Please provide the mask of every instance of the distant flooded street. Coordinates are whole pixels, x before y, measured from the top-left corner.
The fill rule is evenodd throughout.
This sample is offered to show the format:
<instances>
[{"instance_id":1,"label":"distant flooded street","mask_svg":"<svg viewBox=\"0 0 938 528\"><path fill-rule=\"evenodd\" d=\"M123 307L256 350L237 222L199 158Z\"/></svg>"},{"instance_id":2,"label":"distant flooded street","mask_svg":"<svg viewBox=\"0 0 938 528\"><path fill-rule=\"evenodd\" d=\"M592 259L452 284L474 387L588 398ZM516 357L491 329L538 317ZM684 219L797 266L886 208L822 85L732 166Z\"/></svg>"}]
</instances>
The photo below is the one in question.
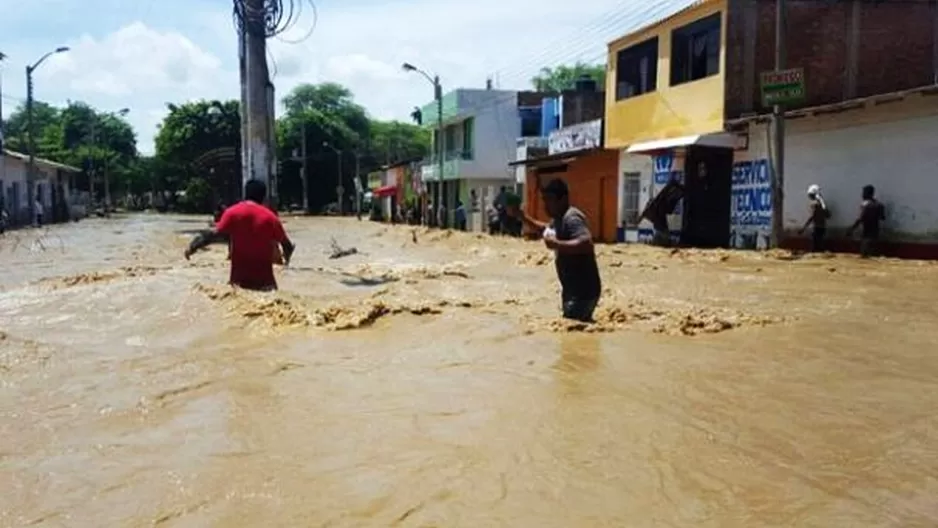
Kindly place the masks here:
<instances>
[{"instance_id":1,"label":"distant flooded street","mask_svg":"<svg viewBox=\"0 0 938 528\"><path fill-rule=\"evenodd\" d=\"M938 302L938 264L820 256L797 259L786 253L674 250L624 245L599 247L605 292L593 326L562 323L552 256L540 243L331 218L287 218L284 225L299 247L290 268L277 270L281 291L270 295L229 289L224 246L182 259L191 232L206 227L208 218L142 215L7 233L0 243L0 526L202 526L625 527L932 527L938 525ZM358 247L358 255L329 260L331 238L343 247Z\"/></svg>"}]
</instances>

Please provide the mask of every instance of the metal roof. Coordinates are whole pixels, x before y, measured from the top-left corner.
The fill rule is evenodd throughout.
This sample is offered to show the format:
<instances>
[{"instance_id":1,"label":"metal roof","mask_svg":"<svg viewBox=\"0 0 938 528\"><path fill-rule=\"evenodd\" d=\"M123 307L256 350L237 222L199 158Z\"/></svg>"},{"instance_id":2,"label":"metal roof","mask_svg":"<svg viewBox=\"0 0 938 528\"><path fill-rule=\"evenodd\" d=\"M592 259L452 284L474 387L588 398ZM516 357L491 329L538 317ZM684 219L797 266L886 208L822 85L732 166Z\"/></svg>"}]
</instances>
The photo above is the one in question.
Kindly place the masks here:
<instances>
[{"instance_id":1,"label":"metal roof","mask_svg":"<svg viewBox=\"0 0 938 528\"><path fill-rule=\"evenodd\" d=\"M69 172L78 173L82 172L81 169L68 165L37 157L34 158L36 164L43 165ZM22 161L28 163L29 159L29 155L7 149L3 149L3 154Z\"/></svg>"}]
</instances>

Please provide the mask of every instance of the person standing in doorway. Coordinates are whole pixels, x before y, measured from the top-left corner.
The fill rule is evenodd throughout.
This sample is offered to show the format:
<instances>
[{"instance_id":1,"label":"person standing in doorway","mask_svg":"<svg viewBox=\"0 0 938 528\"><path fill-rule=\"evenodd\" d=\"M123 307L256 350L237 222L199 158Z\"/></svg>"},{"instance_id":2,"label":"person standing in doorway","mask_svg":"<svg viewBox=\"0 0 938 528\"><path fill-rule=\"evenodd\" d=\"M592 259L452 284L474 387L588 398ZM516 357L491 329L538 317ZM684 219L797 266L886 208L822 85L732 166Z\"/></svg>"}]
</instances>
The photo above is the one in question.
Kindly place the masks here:
<instances>
[{"instance_id":1,"label":"person standing in doorway","mask_svg":"<svg viewBox=\"0 0 938 528\"><path fill-rule=\"evenodd\" d=\"M34 202L35 218L35 222L36 226L40 227L43 225L44 217L44 208L41 202L37 197Z\"/></svg>"},{"instance_id":2,"label":"person standing in doorway","mask_svg":"<svg viewBox=\"0 0 938 528\"><path fill-rule=\"evenodd\" d=\"M447 214L447 209L442 200L438 207L437 212L437 224L440 229L448 229Z\"/></svg>"},{"instance_id":3,"label":"person standing in doorway","mask_svg":"<svg viewBox=\"0 0 938 528\"><path fill-rule=\"evenodd\" d=\"M187 260L197 251L213 243L220 243L230 239L230 284L246 289L266 291L278 289L273 270L274 260L280 260L284 265L288 265L296 247L287 236L278 216L265 204L267 196L267 188L265 183L259 180L249 180L245 186L244 192L245 200L227 208L214 229L197 235L191 242L184 255Z\"/></svg>"},{"instance_id":4,"label":"person standing in doorway","mask_svg":"<svg viewBox=\"0 0 938 528\"><path fill-rule=\"evenodd\" d=\"M821 194L820 187L815 184L808 187L807 193L809 205L809 216L799 233L802 234L806 231L808 227L813 225L811 248L811 252L819 252L824 251L826 233L827 229L827 222L830 217L830 212Z\"/></svg>"},{"instance_id":5,"label":"person standing in doorway","mask_svg":"<svg viewBox=\"0 0 938 528\"><path fill-rule=\"evenodd\" d=\"M885 206L875 198L875 187L871 185L865 185L862 191L862 201L858 217L854 223L847 231L847 236L851 237L856 227L862 227L860 249L861 257L868 258L877 254L881 225L885 218Z\"/></svg>"},{"instance_id":6,"label":"person standing in doorway","mask_svg":"<svg viewBox=\"0 0 938 528\"><path fill-rule=\"evenodd\" d=\"M561 296L563 318L584 322L592 322L594 312L601 295L601 282L592 237L584 213L569 204L569 192L566 182L555 178L540 191L546 211L552 220L548 223L541 222L527 215L520 206L512 204L507 207L508 214L521 221L530 228L540 233L547 248L554 251L556 272L562 288Z\"/></svg>"},{"instance_id":7,"label":"person standing in doorway","mask_svg":"<svg viewBox=\"0 0 938 528\"><path fill-rule=\"evenodd\" d=\"M465 207L462 201L458 200L457 202L457 206L454 212L455 218L456 229L462 231L467 231L467 212Z\"/></svg>"}]
</instances>

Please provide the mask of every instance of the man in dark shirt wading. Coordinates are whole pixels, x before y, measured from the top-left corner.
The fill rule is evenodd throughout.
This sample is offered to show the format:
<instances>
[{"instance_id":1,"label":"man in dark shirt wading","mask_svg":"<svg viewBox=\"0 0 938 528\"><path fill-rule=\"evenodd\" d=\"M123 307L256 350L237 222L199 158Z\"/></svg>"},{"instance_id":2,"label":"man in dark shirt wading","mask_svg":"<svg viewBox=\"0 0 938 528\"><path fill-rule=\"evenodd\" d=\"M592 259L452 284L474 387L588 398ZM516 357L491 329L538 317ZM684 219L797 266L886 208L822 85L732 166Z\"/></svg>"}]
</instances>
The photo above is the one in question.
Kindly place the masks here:
<instances>
[{"instance_id":1,"label":"man in dark shirt wading","mask_svg":"<svg viewBox=\"0 0 938 528\"><path fill-rule=\"evenodd\" d=\"M553 220L549 223L538 222L516 206L508 207L510 214L521 219L525 225L542 233L545 246L555 252L555 264L562 291L562 303L563 317L583 322L590 322L601 295L601 283L591 234L584 214L578 209L570 205L568 188L564 180L554 179L541 189L541 193L546 211Z\"/></svg>"},{"instance_id":2,"label":"man in dark shirt wading","mask_svg":"<svg viewBox=\"0 0 938 528\"><path fill-rule=\"evenodd\" d=\"M853 231L858 227L862 225L860 253L863 258L868 258L877 252L877 244L879 239L881 224L885 219L885 206L875 198L875 187L871 185L866 185L862 191L862 202L859 215L857 219L847 232L847 237L852 236Z\"/></svg>"}]
</instances>

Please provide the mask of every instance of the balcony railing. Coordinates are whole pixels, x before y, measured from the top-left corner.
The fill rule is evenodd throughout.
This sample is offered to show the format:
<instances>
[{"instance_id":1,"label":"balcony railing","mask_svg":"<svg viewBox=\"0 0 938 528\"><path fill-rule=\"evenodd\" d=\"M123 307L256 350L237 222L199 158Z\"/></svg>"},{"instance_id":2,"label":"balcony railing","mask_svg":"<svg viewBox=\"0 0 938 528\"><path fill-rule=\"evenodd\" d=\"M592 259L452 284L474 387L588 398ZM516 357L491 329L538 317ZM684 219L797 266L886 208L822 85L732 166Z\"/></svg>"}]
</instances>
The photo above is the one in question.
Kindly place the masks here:
<instances>
[{"instance_id":1,"label":"balcony railing","mask_svg":"<svg viewBox=\"0 0 938 528\"><path fill-rule=\"evenodd\" d=\"M444 152L444 161L457 160L474 160L474 152L471 150L455 150L453 151ZM439 158L435 155L433 155L428 157L424 158L423 163L425 164L436 163Z\"/></svg>"},{"instance_id":2,"label":"balcony railing","mask_svg":"<svg viewBox=\"0 0 938 528\"><path fill-rule=\"evenodd\" d=\"M540 148L548 148L549 144L547 137L537 136L539 137L521 137L517 138L517 147Z\"/></svg>"}]
</instances>

